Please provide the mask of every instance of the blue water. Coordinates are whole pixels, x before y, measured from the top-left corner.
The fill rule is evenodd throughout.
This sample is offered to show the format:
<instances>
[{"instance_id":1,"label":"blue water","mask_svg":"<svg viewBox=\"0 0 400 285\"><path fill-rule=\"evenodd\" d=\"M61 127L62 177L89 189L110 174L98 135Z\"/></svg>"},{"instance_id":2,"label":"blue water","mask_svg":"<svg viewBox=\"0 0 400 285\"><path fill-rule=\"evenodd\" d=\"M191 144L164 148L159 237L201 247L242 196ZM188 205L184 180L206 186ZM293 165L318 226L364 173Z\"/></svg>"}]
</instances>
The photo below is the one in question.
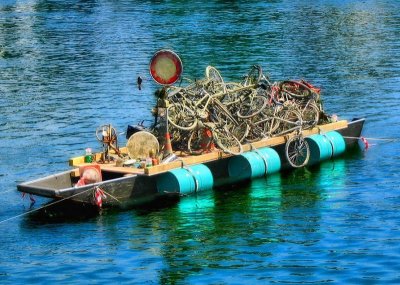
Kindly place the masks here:
<instances>
[{"instance_id":1,"label":"blue water","mask_svg":"<svg viewBox=\"0 0 400 285\"><path fill-rule=\"evenodd\" d=\"M399 191L400 149L400 4L397 0L327 1L230 1L36 0L0 0L0 284L30 284L34 283L81 284L257 284L282 283L379 284L400 283L400 195ZM144 120L148 126L152 120L150 109L155 103L154 92L157 87L148 74L149 59L159 48L171 48L181 56L184 66L183 77L202 78L207 65L217 66L226 80L239 80L252 64L260 64L273 80L304 78L322 88L325 110L342 118L367 117L363 136L370 138L393 138L393 141L369 139L370 149L359 148L343 157L314 167L272 176L230 189L219 189L150 209L135 209L124 211L104 211L101 215L46 219L27 212L37 210L49 201L37 197L32 209L28 197L22 199L15 186L19 183L66 169L68 158L83 154L85 148L101 149L94 132L97 126L111 122L122 134L128 125ZM142 91L136 88L136 79L140 74L144 79ZM124 146L124 134L119 143Z\"/></svg>"}]
</instances>

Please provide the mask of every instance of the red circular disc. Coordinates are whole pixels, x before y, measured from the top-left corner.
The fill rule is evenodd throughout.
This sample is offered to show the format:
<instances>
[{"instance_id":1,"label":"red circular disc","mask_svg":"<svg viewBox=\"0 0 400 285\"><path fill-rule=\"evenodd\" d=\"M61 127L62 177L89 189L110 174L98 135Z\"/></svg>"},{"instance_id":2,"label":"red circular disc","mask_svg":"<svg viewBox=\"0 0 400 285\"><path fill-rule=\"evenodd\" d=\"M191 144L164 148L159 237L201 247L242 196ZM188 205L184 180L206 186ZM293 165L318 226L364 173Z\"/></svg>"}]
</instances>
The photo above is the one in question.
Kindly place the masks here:
<instances>
[{"instance_id":1,"label":"red circular disc","mask_svg":"<svg viewBox=\"0 0 400 285\"><path fill-rule=\"evenodd\" d=\"M179 78L182 72L183 68L181 60L177 54L170 50L160 50L154 54L150 62L150 73L154 80L158 83L163 85L167 85L175 83Z\"/></svg>"}]
</instances>

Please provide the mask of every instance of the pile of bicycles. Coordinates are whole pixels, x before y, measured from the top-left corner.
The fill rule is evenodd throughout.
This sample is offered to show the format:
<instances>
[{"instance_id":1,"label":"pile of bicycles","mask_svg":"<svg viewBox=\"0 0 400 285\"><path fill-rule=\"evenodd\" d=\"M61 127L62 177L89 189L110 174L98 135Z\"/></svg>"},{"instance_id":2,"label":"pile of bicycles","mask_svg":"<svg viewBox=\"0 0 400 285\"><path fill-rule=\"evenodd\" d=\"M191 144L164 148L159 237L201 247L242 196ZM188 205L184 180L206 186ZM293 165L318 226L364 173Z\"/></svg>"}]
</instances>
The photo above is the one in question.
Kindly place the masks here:
<instances>
[{"instance_id":1,"label":"pile of bicycles","mask_svg":"<svg viewBox=\"0 0 400 285\"><path fill-rule=\"evenodd\" d=\"M241 82L225 82L216 67L208 66L205 73L205 78L191 83L184 87L169 86L166 91L169 104L167 110L169 126L169 130L172 135L173 148L193 154L199 154L205 152L215 145L227 153L238 154L242 153L242 144L254 142L266 138L285 135L291 133L301 134L302 130L309 129L317 125L325 116L320 99L320 90L304 80L296 81L292 80L272 82L264 75L260 66L254 65ZM295 142L296 159L300 150L299 141ZM287 143L287 153L291 151ZM293 163L297 165L302 163Z\"/></svg>"}]
</instances>

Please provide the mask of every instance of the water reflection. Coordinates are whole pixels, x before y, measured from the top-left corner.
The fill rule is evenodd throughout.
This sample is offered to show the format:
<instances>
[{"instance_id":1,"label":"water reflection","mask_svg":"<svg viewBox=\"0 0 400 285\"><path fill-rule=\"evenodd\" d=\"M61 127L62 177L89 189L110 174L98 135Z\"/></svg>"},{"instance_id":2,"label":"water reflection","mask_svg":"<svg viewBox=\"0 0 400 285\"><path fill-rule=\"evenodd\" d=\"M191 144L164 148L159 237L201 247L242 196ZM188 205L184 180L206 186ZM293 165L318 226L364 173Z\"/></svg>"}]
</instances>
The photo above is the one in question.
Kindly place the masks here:
<instances>
[{"instance_id":1,"label":"water reflection","mask_svg":"<svg viewBox=\"0 0 400 285\"><path fill-rule=\"evenodd\" d=\"M183 197L178 201L162 202L158 205L128 212L108 212L97 218L98 230L104 233L96 238L105 239L109 252L115 252L125 241L129 241L130 254L146 254L142 259L143 270L152 274L150 269L153 265L159 267L158 276L152 276L162 284L188 282L201 276L206 279L211 270L230 269L251 270L270 267L275 261L284 258L277 248L286 245L295 248L302 246L315 246L325 234L321 232L322 214L321 201L338 199L337 193L342 193L346 183L346 159L339 159L325 162L310 169L300 169L284 173L279 173L252 181L234 188L217 189L191 196ZM288 267L292 266L294 261L290 259L289 253L284 261ZM297 268L307 268L307 264L303 264L296 260ZM298 269L293 269L293 274L297 274ZM127 236L125 227L129 228Z\"/></svg>"},{"instance_id":2,"label":"water reflection","mask_svg":"<svg viewBox=\"0 0 400 285\"><path fill-rule=\"evenodd\" d=\"M189 279L209 269L242 269L267 262L268 256L272 257L275 248L282 244L303 244L309 246L318 242L322 237L320 232L321 214L320 203L325 197L327 191L333 191L332 186L340 189L346 181L345 159L327 162L311 170L296 170L283 175L279 174L271 175L264 179L253 180L249 184L237 187L233 190L225 189L218 189L211 193L203 193L196 196L182 198L174 208L169 210L166 218L157 222L157 229L164 228L169 229L166 239L159 250L165 262L166 268L162 270L160 277L162 283L172 283ZM249 250L256 247L260 250Z\"/></svg>"}]
</instances>

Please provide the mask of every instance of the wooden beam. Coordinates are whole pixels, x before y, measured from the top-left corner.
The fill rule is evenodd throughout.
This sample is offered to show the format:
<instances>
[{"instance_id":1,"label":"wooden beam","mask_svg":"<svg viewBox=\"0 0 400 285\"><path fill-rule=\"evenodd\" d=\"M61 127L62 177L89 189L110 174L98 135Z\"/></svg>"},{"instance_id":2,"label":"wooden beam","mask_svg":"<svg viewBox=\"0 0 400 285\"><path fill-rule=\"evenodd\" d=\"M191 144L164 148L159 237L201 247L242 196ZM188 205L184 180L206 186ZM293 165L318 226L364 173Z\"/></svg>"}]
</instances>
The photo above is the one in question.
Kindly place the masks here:
<instances>
[{"instance_id":1,"label":"wooden beam","mask_svg":"<svg viewBox=\"0 0 400 285\"><path fill-rule=\"evenodd\" d=\"M196 156L192 155L182 155L178 157L178 159L167 164L162 164L144 168L146 169L140 169L129 167L116 167L115 163L107 164L99 164L102 170L116 173L146 175L153 175L168 171L172 169L179 168L185 166L198 164L221 159L233 156L217 149L214 151ZM245 152L250 151L255 148L270 147L286 143L286 141L295 134L290 134L285 136L274 137L243 145L243 151ZM302 132L305 137L315 134L322 133L346 128L349 123L345 120L318 126L310 130L306 130ZM79 166L84 165L84 156L72 158L68 161L71 166ZM102 153L96 153L96 161L100 161ZM119 149L123 153L127 153L126 147Z\"/></svg>"},{"instance_id":2,"label":"wooden beam","mask_svg":"<svg viewBox=\"0 0 400 285\"><path fill-rule=\"evenodd\" d=\"M77 156L79 157L74 157L69 159L69 166L75 166L73 167L79 166L85 163L85 156ZM99 153L94 153L95 159L94 161L100 161L102 158L102 152L97 152ZM122 154L127 154L127 148L125 147L118 148ZM111 149L110 154L114 154L116 153L112 150Z\"/></svg>"},{"instance_id":3,"label":"wooden beam","mask_svg":"<svg viewBox=\"0 0 400 285\"><path fill-rule=\"evenodd\" d=\"M148 175L152 175L167 171L175 168L179 168L184 166L198 164L220 159L226 158L232 156L231 154L227 154L220 150L215 150L215 151L208 153L195 156L187 156L179 157L177 161L174 161L167 164L162 164L148 168L145 167L144 174ZM283 144L294 134L290 134L286 136L273 137L268 139L264 139L256 142L243 145L243 152L249 151L255 148L269 147ZM315 134L346 128L348 124L346 120L341 121L324 125L321 125L310 130L303 131L303 136L309 136Z\"/></svg>"},{"instance_id":4,"label":"wooden beam","mask_svg":"<svg viewBox=\"0 0 400 285\"><path fill-rule=\"evenodd\" d=\"M100 167L102 171L110 172L114 173L127 174L142 174L144 173L144 169L142 169L131 167L122 167L124 166L118 167L114 165L116 164L100 164Z\"/></svg>"}]
</instances>

